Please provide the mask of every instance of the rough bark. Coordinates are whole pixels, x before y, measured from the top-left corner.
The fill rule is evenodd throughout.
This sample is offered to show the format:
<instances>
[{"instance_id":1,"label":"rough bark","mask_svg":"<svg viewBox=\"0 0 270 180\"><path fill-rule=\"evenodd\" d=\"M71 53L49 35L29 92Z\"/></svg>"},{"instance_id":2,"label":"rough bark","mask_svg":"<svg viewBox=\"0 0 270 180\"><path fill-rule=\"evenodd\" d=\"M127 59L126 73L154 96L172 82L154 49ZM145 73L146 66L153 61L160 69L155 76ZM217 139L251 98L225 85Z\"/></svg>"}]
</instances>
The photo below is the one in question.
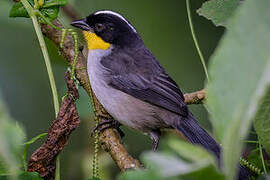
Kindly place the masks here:
<instances>
[{"instance_id":1,"label":"rough bark","mask_svg":"<svg viewBox=\"0 0 270 180\"><path fill-rule=\"evenodd\" d=\"M52 124L49 130L45 143L40 147L32 154L28 163L28 167L27 171L34 172L38 172L44 180L53 180L54 178L56 166L56 158L58 155L67 144L71 132L77 128L80 122L78 114L76 107L75 102L79 97L79 95L73 80L70 79L70 74L71 73L67 72L65 77L68 88L68 92L66 97L62 101L60 110L56 119Z\"/></svg>"},{"instance_id":2,"label":"rough bark","mask_svg":"<svg viewBox=\"0 0 270 180\"><path fill-rule=\"evenodd\" d=\"M202 90L190 93L188 93L184 94L185 99L185 103L188 104L202 104L205 99L206 94L206 90L204 89L202 89Z\"/></svg>"}]
</instances>

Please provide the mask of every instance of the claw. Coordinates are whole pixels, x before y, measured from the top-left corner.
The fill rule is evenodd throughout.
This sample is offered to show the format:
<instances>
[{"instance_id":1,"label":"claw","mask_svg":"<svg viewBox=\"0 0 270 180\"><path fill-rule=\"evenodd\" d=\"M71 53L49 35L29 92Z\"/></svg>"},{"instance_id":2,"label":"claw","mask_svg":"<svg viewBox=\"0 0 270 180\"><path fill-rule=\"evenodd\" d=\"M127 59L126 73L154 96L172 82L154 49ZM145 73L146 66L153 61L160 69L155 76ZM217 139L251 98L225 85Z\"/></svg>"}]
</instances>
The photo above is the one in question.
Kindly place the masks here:
<instances>
[{"instance_id":1,"label":"claw","mask_svg":"<svg viewBox=\"0 0 270 180\"><path fill-rule=\"evenodd\" d=\"M91 132L91 136L93 136L96 130L97 132L98 130L98 133L102 132L107 129L110 128L115 128L119 133L121 137L121 138L125 136L124 132L120 129L121 124L117 121L113 119L109 119L103 118L103 120L97 125L93 128Z\"/></svg>"},{"instance_id":2,"label":"claw","mask_svg":"<svg viewBox=\"0 0 270 180\"><path fill-rule=\"evenodd\" d=\"M112 123L113 119L109 119L107 120L108 119L104 120L98 123L91 131L91 136L93 136L95 131L96 131L96 130L100 132L100 129L103 125Z\"/></svg>"},{"instance_id":3,"label":"claw","mask_svg":"<svg viewBox=\"0 0 270 180\"><path fill-rule=\"evenodd\" d=\"M149 134L153 141L152 150L155 151L157 150L161 134L161 131L159 130L154 130L153 132L152 130Z\"/></svg>"}]
</instances>

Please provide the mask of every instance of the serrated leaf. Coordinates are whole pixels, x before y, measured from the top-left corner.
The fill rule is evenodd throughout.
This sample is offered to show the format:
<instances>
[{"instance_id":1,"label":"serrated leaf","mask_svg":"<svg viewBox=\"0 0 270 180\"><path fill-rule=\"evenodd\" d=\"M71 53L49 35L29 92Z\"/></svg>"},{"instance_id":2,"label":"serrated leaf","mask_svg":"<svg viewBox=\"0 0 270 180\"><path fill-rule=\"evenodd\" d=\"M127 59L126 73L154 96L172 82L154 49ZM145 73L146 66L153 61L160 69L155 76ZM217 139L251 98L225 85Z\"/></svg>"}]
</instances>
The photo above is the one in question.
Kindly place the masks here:
<instances>
[{"instance_id":1,"label":"serrated leaf","mask_svg":"<svg viewBox=\"0 0 270 180\"><path fill-rule=\"evenodd\" d=\"M260 141L267 152L270 153L270 87L269 87L265 97L262 102L258 111L255 117L254 126L255 129Z\"/></svg>"},{"instance_id":2,"label":"serrated leaf","mask_svg":"<svg viewBox=\"0 0 270 180\"><path fill-rule=\"evenodd\" d=\"M269 0L254 1L252 0L246 0L238 9L228 23L227 31L211 59L209 69L211 82L207 85L207 103L215 131L218 137L222 141L224 165L224 169L228 179L232 179L235 175L235 171L243 144L243 139L247 134L257 111L259 109L260 101L265 97L267 89L270 83L270 16L269 12L270 4Z\"/></svg>"},{"instance_id":3,"label":"serrated leaf","mask_svg":"<svg viewBox=\"0 0 270 180\"><path fill-rule=\"evenodd\" d=\"M23 6L24 5L20 2L16 2L12 7L11 11L10 9L9 17L26 17L28 18L29 16L27 12Z\"/></svg>"},{"instance_id":4,"label":"serrated leaf","mask_svg":"<svg viewBox=\"0 0 270 180\"><path fill-rule=\"evenodd\" d=\"M210 20L217 26L226 26L228 20L234 12L239 5L239 0L210 0L206 2L205 2L200 9L196 10L199 15L204 17Z\"/></svg>"}]
</instances>

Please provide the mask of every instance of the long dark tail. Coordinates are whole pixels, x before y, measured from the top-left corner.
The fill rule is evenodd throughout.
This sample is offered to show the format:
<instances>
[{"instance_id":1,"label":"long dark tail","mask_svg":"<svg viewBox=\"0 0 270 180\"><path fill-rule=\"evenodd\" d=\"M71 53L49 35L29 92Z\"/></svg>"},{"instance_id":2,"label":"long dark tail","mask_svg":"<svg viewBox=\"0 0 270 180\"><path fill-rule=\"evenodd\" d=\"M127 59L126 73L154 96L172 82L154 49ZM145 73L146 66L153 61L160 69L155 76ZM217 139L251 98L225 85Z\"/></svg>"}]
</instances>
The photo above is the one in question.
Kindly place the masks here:
<instances>
[{"instance_id":1,"label":"long dark tail","mask_svg":"<svg viewBox=\"0 0 270 180\"><path fill-rule=\"evenodd\" d=\"M180 131L191 143L199 145L203 147L210 152L215 155L218 161L219 167L221 164L221 157L220 159L221 153L221 148L217 142L198 124L196 120L190 112L188 118L183 118L179 121L174 124L174 128ZM245 168L240 165L239 166L238 180L247 180L250 174L249 173Z\"/></svg>"}]
</instances>

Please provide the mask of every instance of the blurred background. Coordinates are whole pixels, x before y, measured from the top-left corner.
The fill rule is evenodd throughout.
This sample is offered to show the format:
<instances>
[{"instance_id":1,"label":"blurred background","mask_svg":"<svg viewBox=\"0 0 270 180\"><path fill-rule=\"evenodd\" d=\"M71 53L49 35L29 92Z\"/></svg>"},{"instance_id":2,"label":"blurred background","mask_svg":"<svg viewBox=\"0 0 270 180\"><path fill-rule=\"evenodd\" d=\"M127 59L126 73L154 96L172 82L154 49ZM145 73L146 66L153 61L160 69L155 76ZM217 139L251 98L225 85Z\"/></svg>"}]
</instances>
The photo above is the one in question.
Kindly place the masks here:
<instances>
[{"instance_id":1,"label":"blurred background","mask_svg":"<svg viewBox=\"0 0 270 180\"><path fill-rule=\"evenodd\" d=\"M27 134L27 138L30 139L34 136L47 131L54 118L54 113L52 97L45 65L35 33L30 19L20 18L9 18L9 11L12 5L12 0L0 0L0 7L0 91L9 110L13 118L21 123L25 129ZM132 23L143 38L146 45L153 53L181 88L183 92L190 92L202 89L204 87L205 77L201 63L193 42L188 22L185 1L173 0L168 1L156 0L143 1L109 0L69 0L69 2L82 17L84 17L97 10L107 9L116 11L120 13ZM69 143L62 153L61 158L61 175L63 179L68 180L84 179L91 176L92 162L93 140L90 136L90 130L94 127L92 108L88 97L84 90L80 89L81 98L77 102L81 120L80 127L72 133ZM204 1L200 0L196 0L191 2L193 22L196 34L202 51L206 60L208 60L223 33L224 29L215 27L211 22L197 15L196 10L201 6ZM134 156L139 158L142 152L151 149L152 143L149 137L143 135L123 127L123 129L126 135L123 140L129 152ZM64 73L67 67L55 46L47 39L47 45L49 50L57 85L59 96L63 96L66 90L64 79ZM101 150L99 156L101 179L108 180L114 179L119 172L118 168L111 159L109 155ZM211 131L211 127L204 106L200 105L192 105L190 108L202 126ZM33 145L29 148L28 157L43 142L41 141ZM68 26L70 21L61 11L60 21ZM161 140L160 149L166 150L166 136Z\"/></svg>"}]
</instances>

